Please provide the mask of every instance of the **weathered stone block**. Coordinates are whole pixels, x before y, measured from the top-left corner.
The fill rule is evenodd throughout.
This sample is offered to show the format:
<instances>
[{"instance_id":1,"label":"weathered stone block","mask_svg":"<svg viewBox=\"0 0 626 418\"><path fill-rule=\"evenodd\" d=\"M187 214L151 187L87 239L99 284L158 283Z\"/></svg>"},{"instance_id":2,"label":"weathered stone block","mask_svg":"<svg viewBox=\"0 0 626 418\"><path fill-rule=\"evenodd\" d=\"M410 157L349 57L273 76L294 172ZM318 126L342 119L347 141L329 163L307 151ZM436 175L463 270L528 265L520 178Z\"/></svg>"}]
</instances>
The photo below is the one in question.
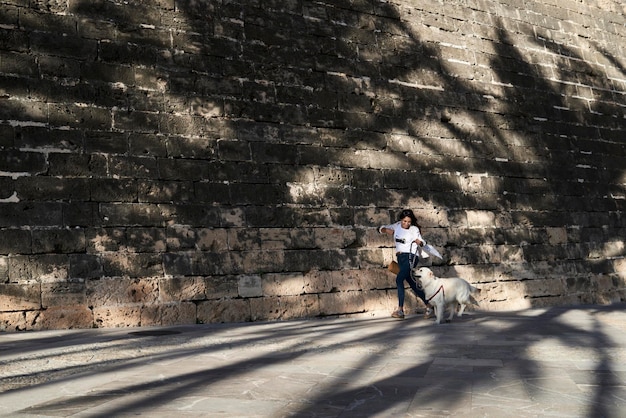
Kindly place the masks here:
<instances>
[{"instance_id":1,"label":"weathered stone block","mask_svg":"<svg viewBox=\"0 0 626 418\"><path fill-rule=\"evenodd\" d=\"M353 229L323 228L315 228L315 246L322 249L327 248L331 249L344 248L354 245L358 245L357 231Z\"/></svg>"},{"instance_id":2,"label":"weathered stone block","mask_svg":"<svg viewBox=\"0 0 626 418\"><path fill-rule=\"evenodd\" d=\"M302 295L305 291L305 284L303 273L269 273L262 276L262 292L264 296L279 296L283 295L287 296L296 295Z\"/></svg>"},{"instance_id":3,"label":"weathered stone block","mask_svg":"<svg viewBox=\"0 0 626 418\"><path fill-rule=\"evenodd\" d=\"M84 281L74 281L70 282L66 281L67 282L43 283L41 285L41 306L44 308L64 306L62 307L82 306L86 305L86 286Z\"/></svg>"},{"instance_id":4,"label":"weathered stone block","mask_svg":"<svg viewBox=\"0 0 626 418\"><path fill-rule=\"evenodd\" d=\"M0 256L0 283L8 283L10 282L9 277L8 270L9 272L9 257L5 256Z\"/></svg>"},{"instance_id":5,"label":"weathered stone block","mask_svg":"<svg viewBox=\"0 0 626 418\"><path fill-rule=\"evenodd\" d=\"M47 229L43 230L32 230L32 247L33 253L61 253L84 252L86 249L86 244L85 233L83 229Z\"/></svg>"},{"instance_id":6,"label":"weathered stone block","mask_svg":"<svg viewBox=\"0 0 626 418\"><path fill-rule=\"evenodd\" d=\"M548 227L547 230L548 238L548 242L552 245L564 244L567 243L568 239L567 229L564 227Z\"/></svg>"},{"instance_id":7,"label":"weathered stone block","mask_svg":"<svg viewBox=\"0 0 626 418\"><path fill-rule=\"evenodd\" d=\"M206 293L207 299L235 298L238 294L238 282L236 277L230 276L211 276L205 278L206 288L207 289Z\"/></svg>"},{"instance_id":8,"label":"weathered stone block","mask_svg":"<svg viewBox=\"0 0 626 418\"><path fill-rule=\"evenodd\" d=\"M347 292L341 292L325 293L319 294L320 314L323 315L332 315L364 312L364 296L362 291L349 291Z\"/></svg>"},{"instance_id":9,"label":"weathered stone block","mask_svg":"<svg viewBox=\"0 0 626 418\"><path fill-rule=\"evenodd\" d=\"M191 274L204 276L230 274L241 272L242 260L236 258L241 254L230 254L207 252L195 252L191 254Z\"/></svg>"},{"instance_id":10,"label":"weathered stone block","mask_svg":"<svg viewBox=\"0 0 626 418\"><path fill-rule=\"evenodd\" d=\"M171 278L163 278L158 280L159 292L159 302L171 303L178 301L184 301L203 300L207 298L207 288L205 279L201 277L173 277Z\"/></svg>"},{"instance_id":11,"label":"weathered stone block","mask_svg":"<svg viewBox=\"0 0 626 418\"><path fill-rule=\"evenodd\" d=\"M278 250L298 248L298 246L302 244L301 240L296 238L300 235L299 232L292 229L282 228L259 228L258 241L251 236L250 244L256 247L260 247L265 250ZM239 246L244 242L238 242Z\"/></svg>"},{"instance_id":12,"label":"weathered stone block","mask_svg":"<svg viewBox=\"0 0 626 418\"><path fill-rule=\"evenodd\" d=\"M31 312L23 312L0 312L0 331L5 332L22 331L31 330L32 322L31 320L33 316Z\"/></svg>"},{"instance_id":13,"label":"weathered stone block","mask_svg":"<svg viewBox=\"0 0 626 418\"><path fill-rule=\"evenodd\" d=\"M262 237L261 234L269 229L232 228L227 230L227 240L229 249L236 251L251 250L261 250ZM275 234L282 234L287 231L284 229L271 228L271 229Z\"/></svg>"},{"instance_id":14,"label":"weathered stone block","mask_svg":"<svg viewBox=\"0 0 626 418\"><path fill-rule=\"evenodd\" d=\"M101 202L124 202L129 203L137 201L138 191L136 181L129 179L94 179L90 182L91 190L91 198ZM107 217L110 215L105 215L103 216Z\"/></svg>"},{"instance_id":15,"label":"weathered stone block","mask_svg":"<svg viewBox=\"0 0 626 418\"><path fill-rule=\"evenodd\" d=\"M160 254L148 253L104 253L102 256L103 273L108 276L152 277L159 276L163 274L162 256Z\"/></svg>"},{"instance_id":16,"label":"weathered stone block","mask_svg":"<svg viewBox=\"0 0 626 418\"><path fill-rule=\"evenodd\" d=\"M41 308L42 301L41 288L40 284L36 283L30 284L0 284L0 311L3 312L18 311L33 310L37 310Z\"/></svg>"},{"instance_id":17,"label":"weathered stone block","mask_svg":"<svg viewBox=\"0 0 626 418\"><path fill-rule=\"evenodd\" d=\"M304 289L305 293L310 294L323 293L330 292L333 286L332 283L332 276L331 272L327 271L309 271L304 276Z\"/></svg>"},{"instance_id":18,"label":"weathered stone block","mask_svg":"<svg viewBox=\"0 0 626 418\"><path fill-rule=\"evenodd\" d=\"M232 259L237 260L236 263L241 265L242 272L248 274L258 274L268 272L279 272L284 270L284 265L285 253L282 251L246 251L238 254L233 254ZM296 271L299 269L293 269Z\"/></svg>"},{"instance_id":19,"label":"weathered stone block","mask_svg":"<svg viewBox=\"0 0 626 418\"><path fill-rule=\"evenodd\" d=\"M251 321L250 299L221 299L219 300L211 300L198 303L197 308L197 319L199 323L240 322Z\"/></svg>"},{"instance_id":20,"label":"weathered stone block","mask_svg":"<svg viewBox=\"0 0 626 418\"><path fill-rule=\"evenodd\" d=\"M32 249L31 231L24 229L0 229L0 254L8 255L11 254L30 254Z\"/></svg>"},{"instance_id":21,"label":"weathered stone block","mask_svg":"<svg viewBox=\"0 0 626 418\"><path fill-rule=\"evenodd\" d=\"M278 296L250 299L251 318L253 321L260 320L286 320L298 318L310 318L318 315L319 311L318 295L309 295L285 296Z\"/></svg>"},{"instance_id":22,"label":"weathered stone block","mask_svg":"<svg viewBox=\"0 0 626 418\"><path fill-rule=\"evenodd\" d=\"M166 221L166 217L162 210L155 204L137 203L123 203L121 204L101 204L99 207L99 217L103 226L107 227L130 226L142 225L147 226L163 226Z\"/></svg>"},{"instance_id":23,"label":"weathered stone block","mask_svg":"<svg viewBox=\"0 0 626 418\"><path fill-rule=\"evenodd\" d=\"M112 307L131 304L147 304L156 303L158 296L158 280L146 278L123 278L104 278L100 280L90 280L86 282L86 295L89 306L98 307Z\"/></svg>"},{"instance_id":24,"label":"weathered stone block","mask_svg":"<svg viewBox=\"0 0 626 418\"><path fill-rule=\"evenodd\" d=\"M386 266L370 269L364 269L352 272L352 274L356 276L360 284L360 288L364 291L371 290L376 290L394 288L395 286L395 275L388 270Z\"/></svg>"},{"instance_id":25,"label":"weathered stone block","mask_svg":"<svg viewBox=\"0 0 626 418\"><path fill-rule=\"evenodd\" d=\"M39 255L9 257L9 278L11 282L19 283L38 282L57 282L66 280L69 276L69 258L67 255L45 254Z\"/></svg>"},{"instance_id":26,"label":"weathered stone block","mask_svg":"<svg viewBox=\"0 0 626 418\"><path fill-rule=\"evenodd\" d=\"M101 328L130 327L136 327L141 326L141 306L117 305L113 304L108 306L97 306L93 308L93 321L94 327Z\"/></svg>"},{"instance_id":27,"label":"weathered stone block","mask_svg":"<svg viewBox=\"0 0 626 418\"><path fill-rule=\"evenodd\" d=\"M59 329L92 328L94 316L90 309L83 305L73 305L71 306L57 306L48 308L42 311L37 315L35 320L32 325L33 330Z\"/></svg>"},{"instance_id":28,"label":"weathered stone block","mask_svg":"<svg viewBox=\"0 0 626 418\"><path fill-rule=\"evenodd\" d=\"M565 280L558 278L551 279L539 279L523 282L524 286L524 294L530 297L545 296L557 296L566 294L566 289Z\"/></svg>"},{"instance_id":29,"label":"weathered stone block","mask_svg":"<svg viewBox=\"0 0 626 418\"><path fill-rule=\"evenodd\" d=\"M146 305L142 307L140 315L141 321L141 326L166 326L180 324L196 324L196 305L191 302L183 302L177 301L176 303L153 305Z\"/></svg>"},{"instance_id":30,"label":"weathered stone block","mask_svg":"<svg viewBox=\"0 0 626 418\"><path fill-rule=\"evenodd\" d=\"M379 316L388 317L397 307L398 302L397 295L397 291L395 290L383 290L363 291L363 309L368 315L377 317ZM413 300L413 296L409 294L410 295L406 299L405 305L407 309L407 312L416 307L418 302Z\"/></svg>"},{"instance_id":31,"label":"weathered stone block","mask_svg":"<svg viewBox=\"0 0 626 418\"><path fill-rule=\"evenodd\" d=\"M258 297L263 296L262 281L261 276L257 275L242 275L238 277L238 296L245 298L254 297Z\"/></svg>"},{"instance_id":32,"label":"weathered stone block","mask_svg":"<svg viewBox=\"0 0 626 418\"><path fill-rule=\"evenodd\" d=\"M164 273L169 276L186 276L193 275L192 261L190 253L165 253L163 256L163 265Z\"/></svg>"}]
</instances>

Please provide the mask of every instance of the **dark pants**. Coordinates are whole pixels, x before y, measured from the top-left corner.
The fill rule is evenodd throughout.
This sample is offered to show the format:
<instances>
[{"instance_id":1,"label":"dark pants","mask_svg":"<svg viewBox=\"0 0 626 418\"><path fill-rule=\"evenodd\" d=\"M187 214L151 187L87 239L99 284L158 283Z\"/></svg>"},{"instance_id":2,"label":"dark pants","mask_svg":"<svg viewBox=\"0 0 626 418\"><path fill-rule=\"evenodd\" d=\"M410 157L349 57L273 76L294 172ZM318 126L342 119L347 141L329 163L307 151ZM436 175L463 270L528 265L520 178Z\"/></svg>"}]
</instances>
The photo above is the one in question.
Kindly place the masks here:
<instances>
[{"instance_id":1,"label":"dark pants","mask_svg":"<svg viewBox=\"0 0 626 418\"><path fill-rule=\"evenodd\" d=\"M416 265L418 261L418 257L416 255L410 257L410 253L401 253L397 255L397 260L400 270L396 278L398 297L398 306L403 308L405 296L405 287L404 282L407 281L410 287L420 299L422 299L426 305L425 294L422 289L417 287L417 284L411 276L411 268ZM413 266L411 266L411 259L413 262Z\"/></svg>"}]
</instances>

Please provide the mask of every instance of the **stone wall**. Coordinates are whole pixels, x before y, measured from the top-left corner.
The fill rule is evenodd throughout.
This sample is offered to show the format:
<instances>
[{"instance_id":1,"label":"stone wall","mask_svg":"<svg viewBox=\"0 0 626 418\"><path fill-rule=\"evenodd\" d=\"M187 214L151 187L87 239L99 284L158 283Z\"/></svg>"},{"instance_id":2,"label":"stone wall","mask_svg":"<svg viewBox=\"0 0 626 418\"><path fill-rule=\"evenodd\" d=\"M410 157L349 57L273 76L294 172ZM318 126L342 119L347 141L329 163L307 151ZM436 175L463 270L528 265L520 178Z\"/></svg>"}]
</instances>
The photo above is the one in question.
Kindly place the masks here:
<instances>
[{"instance_id":1,"label":"stone wall","mask_svg":"<svg viewBox=\"0 0 626 418\"><path fill-rule=\"evenodd\" d=\"M439 276L460 275L483 289L480 309L493 310L626 300L626 9L619 0L389 0L193 0L0 0L0 330L16 330L270 320L338 315L387 316L396 303L394 277L383 268L393 257L392 241L376 232L379 225L394 221L401 208L412 208L417 212L425 238L443 253L444 260L432 266Z\"/></svg>"}]
</instances>

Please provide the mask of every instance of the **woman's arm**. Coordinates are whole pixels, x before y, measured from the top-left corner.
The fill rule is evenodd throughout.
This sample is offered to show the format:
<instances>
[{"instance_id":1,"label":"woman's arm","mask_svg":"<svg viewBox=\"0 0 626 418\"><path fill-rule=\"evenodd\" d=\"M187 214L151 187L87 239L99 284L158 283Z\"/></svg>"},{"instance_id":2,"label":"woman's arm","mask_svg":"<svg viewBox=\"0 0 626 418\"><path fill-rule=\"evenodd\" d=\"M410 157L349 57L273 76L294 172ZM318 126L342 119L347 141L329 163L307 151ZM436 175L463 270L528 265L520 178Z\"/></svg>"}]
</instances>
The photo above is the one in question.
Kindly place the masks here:
<instances>
[{"instance_id":1,"label":"woman's arm","mask_svg":"<svg viewBox=\"0 0 626 418\"><path fill-rule=\"evenodd\" d=\"M379 233L384 233L388 235L393 235L394 231L394 229L389 226L391 225L385 225L383 226L382 226L378 229Z\"/></svg>"},{"instance_id":2,"label":"woman's arm","mask_svg":"<svg viewBox=\"0 0 626 418\"><path fill-rule=\"evenodd\" d=\"M423 239L421 235L421 231L416 226L417 230L417 235L416 239L412 242L415 242L418 246L422 246L426 243L424 239Z\"/></svg>"}]
</instances>

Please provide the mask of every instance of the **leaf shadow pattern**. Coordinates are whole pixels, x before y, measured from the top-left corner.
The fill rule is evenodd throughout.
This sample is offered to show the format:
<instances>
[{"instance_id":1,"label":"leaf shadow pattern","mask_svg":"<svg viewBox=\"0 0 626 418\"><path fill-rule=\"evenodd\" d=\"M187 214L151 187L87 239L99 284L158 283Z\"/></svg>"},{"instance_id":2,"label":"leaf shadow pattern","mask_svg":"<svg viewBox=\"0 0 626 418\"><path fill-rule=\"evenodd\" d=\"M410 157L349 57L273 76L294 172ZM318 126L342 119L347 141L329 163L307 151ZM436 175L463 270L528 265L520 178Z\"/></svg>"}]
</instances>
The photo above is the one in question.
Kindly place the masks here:
<instances>
[{"instance_id":1,"label":"leaf shadow pattern","mask_svg":"<svg viewBox=\"0 0 626 418\"><path fill-rule=\"evenodd\" d=\"M603 242L623 243L623 200L612 198L624 194L622 126L617 114L588 111L598 102L611 112L620 112L619 91L603 79L592 85L596 100L568 91L585 89L595 71L574 49L534 34L537 28L513 18L502 8L494 16L471 9L478 35L471 36L453 7L448 17L424 6L415 21L405 19L400 5L375 1L294 3L197 2L163 3L158 6L178 12L182 19L162 20L156 9L140 2L76 2L52 5L71 13L56 15L17 12L11 7L2 21L15 20L19 29L58 25L69 32L63 35L15 29L10 49L18 57L33 55L29 77L5 76L1 82L7 96L28 99L29 109L19 100L4 100L3 119L18 124L15 147L3 156L10 161L18 152L35 166L34 175L10 181L6 198L18 188L22 202L3 205L11 228L92 225L97 228L125 228L136 225L166 229L170 224L222 228L247 228L255 247L249 251L190 251L197 243L150 254L138 242L129 242L130 254L102 254L84 261L93 271L74 270L69 275L103 276L221 276L279 271L348 270L380 268L380 257L366 258L376 220L387 220L395 209L411 206L430 214L429 227L447 229L435 244L448 248L449 264L489 265L489 249L459 245L476 239L465 214L468 208L493 212L499 227L482 237L489 246L531 244L521 250L521 268L542 277L562 263L583 281L596 272L615 276L618 258L588 257ZM263 248L262 228L304 229L279 250ZM350 226L356 234L326 247L315 240L313 229ZM583 226L578 237L555 246L546 245L545 228ZM588 145L602 143L601 156L611 164L594 171ZM543 59L568 57L578 66L570 72ZM617 74L625 75L619 60L604 49L599 52ZM29 199L50 205L47 219L38 219ZM539 292L529 299L539 305L557 301L559 296ZM526 52L549 50L535 62L513 43L522 38ZM159 322L162 311L145 309L143 323ZM58 187L62 175L77 176L75 187ZM584 292L567 295L584 301L595 290L589 283ZM482 52L480 60L464 51L467 44ZM560 75L551 78L539 70L547 66ZM476 185L465 184L462 176L478 180ZM100 27L112 29L104 40Z\"/></svg>"},{"instance_id":2,"label":"leaf shadow pattern","mask_svg":"<svg viewBox=\"0 0 626 418\"><path fill-rule=\"evenodd\" d=\"M624 305L565 307L471 315L440 327L421 320L322 320L159 328L179 332L163 338L136 338L126 330L66 331L67 339L47 342L36 335L3 351L1 360L12 359L3 366L3 377L18 380L22 386L0 392L4 413L18 413L7 409L21 404L19 414L117 416L129 414L160 413L223 414L257 416L383 416L395 413L408 416L433 416L465 414L535 416L539 415L596 416L617 417L624 406L625 379L619 363L624 354L623 321ZM73 355L82 352L96 362L83 371L74 368ZM38 377L37 365L46 362L55 369ZM96 345L102 352L91 352ZM0 338L10 341L9 334ZM45 357L56 350L56 356Z\"/></svg>"}]
</instances>

